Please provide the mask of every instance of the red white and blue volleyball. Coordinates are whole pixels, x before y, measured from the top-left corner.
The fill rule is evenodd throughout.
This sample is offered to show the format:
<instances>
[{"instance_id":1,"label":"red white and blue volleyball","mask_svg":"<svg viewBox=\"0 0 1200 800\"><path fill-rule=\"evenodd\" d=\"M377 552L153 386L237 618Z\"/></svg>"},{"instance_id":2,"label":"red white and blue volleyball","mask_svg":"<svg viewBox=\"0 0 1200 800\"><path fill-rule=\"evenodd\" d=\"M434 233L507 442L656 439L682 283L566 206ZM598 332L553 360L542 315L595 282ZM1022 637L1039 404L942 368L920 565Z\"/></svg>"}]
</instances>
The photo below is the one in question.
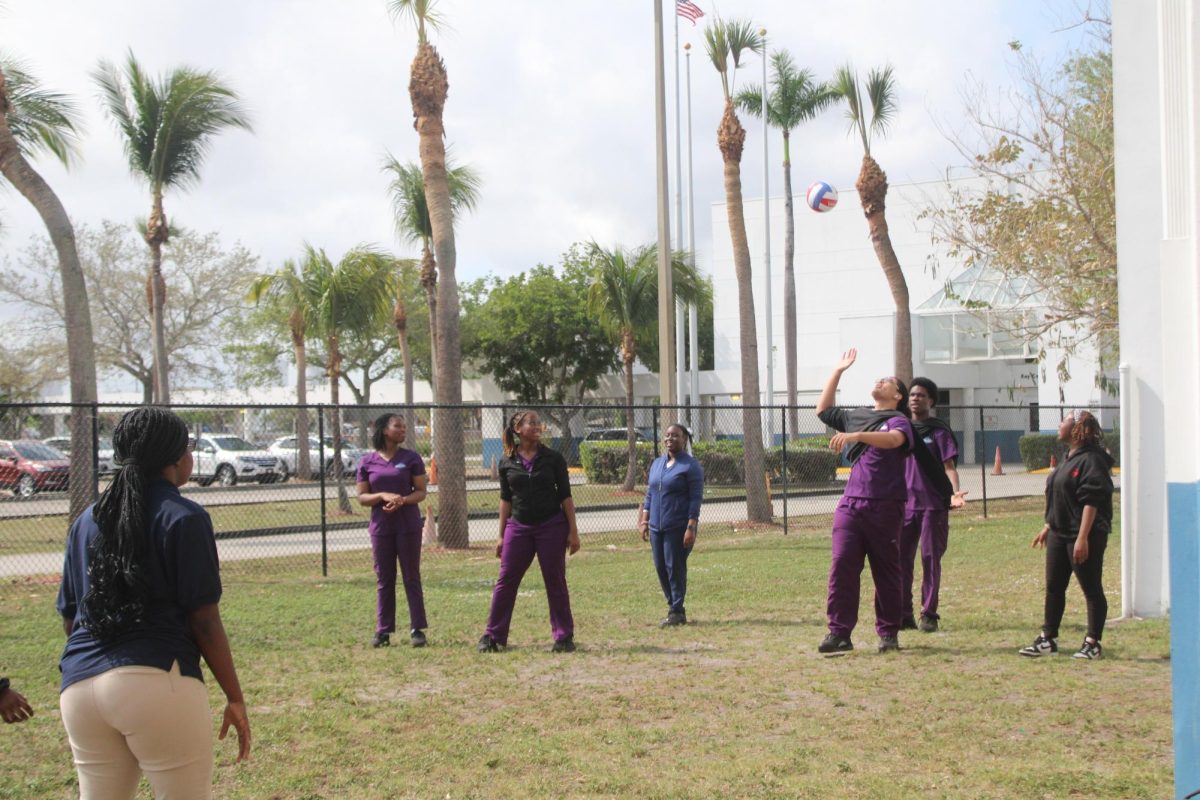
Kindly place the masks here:
<instances>
[{"instance_id":1,"label":"red white and blue volleyball","mask_svg":"<svg viewBox=\"0 0 1200 800\"><path fill-rule=\"evenodd\" d=\"M809 208L816 212L822 213L830 211L838 204L838 192L833 186L823 181L816 181L807 189L806 201Z\"/></svg>"}]
</instances>

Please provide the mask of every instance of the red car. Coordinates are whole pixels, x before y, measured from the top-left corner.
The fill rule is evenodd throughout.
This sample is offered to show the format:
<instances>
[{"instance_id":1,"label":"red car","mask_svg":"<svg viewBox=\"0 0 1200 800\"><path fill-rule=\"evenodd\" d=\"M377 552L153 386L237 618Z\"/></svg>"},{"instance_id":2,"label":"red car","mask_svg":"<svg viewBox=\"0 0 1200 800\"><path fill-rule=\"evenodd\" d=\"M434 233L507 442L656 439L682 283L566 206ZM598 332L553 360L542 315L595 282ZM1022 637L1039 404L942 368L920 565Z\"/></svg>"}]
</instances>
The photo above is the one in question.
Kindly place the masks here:
<instances>
[{"instance_id":1,"label":"red car","mask_svg":"<svg viewBox=\"0 0 1200 800\"><path fill-rule=\"evenodd\" d=\"M69 475L69 461L65 454L40 442L32 440L0 440L0 488L12 489L16 495L27 498L44 491L64 490L68 487Z\"/></svg>"}]
</instances>

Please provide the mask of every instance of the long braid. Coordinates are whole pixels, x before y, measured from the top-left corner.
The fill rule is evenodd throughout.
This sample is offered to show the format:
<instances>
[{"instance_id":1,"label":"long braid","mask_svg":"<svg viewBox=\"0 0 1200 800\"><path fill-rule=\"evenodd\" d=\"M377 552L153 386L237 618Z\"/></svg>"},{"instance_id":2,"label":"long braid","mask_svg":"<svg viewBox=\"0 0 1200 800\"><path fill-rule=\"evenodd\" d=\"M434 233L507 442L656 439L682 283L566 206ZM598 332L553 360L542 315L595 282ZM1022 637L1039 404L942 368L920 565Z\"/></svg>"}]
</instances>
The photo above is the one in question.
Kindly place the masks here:
<instances>
[{"instance_id":1,"label":"long braid","mask_svg":"<svg viewBox=\"0 0 1200 800\"><path fill-rule=\"evenodd\" d=\"M89 547L89 590L83 599L84 623L92 635L100 639L110 638L143 621L148 593L146 566L148 547L148 513L146 498L148 485L165 467L179 460L187 448L187 426L176 414L161 408L144 407L125 413L113 431L114 456L120 468L94 506L93 516L99 532Z\"/></svg>"}]
</instances>

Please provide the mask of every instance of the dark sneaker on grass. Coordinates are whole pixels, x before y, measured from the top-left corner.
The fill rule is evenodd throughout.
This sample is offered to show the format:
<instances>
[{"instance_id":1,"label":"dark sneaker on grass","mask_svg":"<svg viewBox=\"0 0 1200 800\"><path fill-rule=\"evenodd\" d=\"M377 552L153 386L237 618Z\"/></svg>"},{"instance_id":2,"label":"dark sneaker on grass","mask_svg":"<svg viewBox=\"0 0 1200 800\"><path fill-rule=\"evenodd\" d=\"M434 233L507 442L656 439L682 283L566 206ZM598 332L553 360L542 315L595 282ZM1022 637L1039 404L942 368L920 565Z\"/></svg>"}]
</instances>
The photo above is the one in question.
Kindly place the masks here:
<instances>
[{"instance_id":1,"label":"dark sneaker on grass","mask_svg":"<svg viewBox=\"0 0 1200 800\"><path fill-rule=\"evenodd\" d=\"M838 636L830 632L819 645L818 652L826 654L848 652L854 650L853 645L850 639Z\"/></svg>"},{"instance_id":2,"label":"dark sneaker on grass","mask_svg":"<svg viewBox=\"0 0 1200 800\"><path fill-rule=\"evenodd\" d=\"M1102 648L1100 642L1093 642L1085 639L1079 651L1072 655L1072 659L1093 660L1101 658L1102 654Z\"/></svg>"},{"instance_id":3,"label":"dark sneaker on grass","mask_svg":"<svg viewBox=\"0 0 1200 800\"><path fill-rule=\"evenodd\" d=\"M376 633L372 641L371 646L374 648L386 647L390 646L390 635L387 633Z\"/></svg>"},{"instance_id":4,"label":"dark sneaker on grass","mask_svg":"<svg viewBox=\"0 0 1200 800\"><path fill-rule=\"evenodd\" d=\"M1050 655L1057 655L1058 649L1056 640L1049 638L1044 635L1039 635L1032 644L1023 648L1018 652L1021 656L1033 658Z\"/></svg>"},{"instance_id":5,"label":"dark sneaker on grass","mask_svg":"<svg viewBox=\"0 0 1200 800\"><path fill-rule=\"evenodd\" d=\"M939 619L936 617L923 614L920 619L918 626L917 626L921 632L928 633L932 633L938 631Z\"/></svg>"},{"instance_id":6,"label":"dark sneaker on grass","mask_svg":"<svg viewBox=\"0 0 1200 800\"><path fill-rule=\"evenodd\" d=\"M884 653L901 650L897 636L881 636L879 641L878 652Z\"/></svg>"},{"instance_id":7,"label":"dark sneaker on grass","mask_svg":"<svg viewBox=\"0 0 1200 800\"><path fill-rule=\"evenodd\" d=\"M675 612L671 611L660 623L660 627L668 627L688 624L685 612Z\"/></svg>"},{"instance_id":8,"label":"dark sneaker on grass","mask_svg":"<svg viewBox=\"0 0 1200 800\"><path fill-rule=\"evenodd\" d=\"M918 628L917 622L912 615L907 615L903 617L900 628L902 630L914 630Z\"/></svg>"},{"instance_id":9,"label":"dark sneaker on grass","mask_svg":"<svg viewBox=\"0 0 1200 800\"><path fill-rule=\"evenodd\" d=\"M576 646L573 640L573 636L567 636L555 641L551 649L551 652L556 653L568 653L576 651Z\"/></svg>"},{"instance_id":10,"label":"dark sneaker on grass","mask_svg":"<svg viewBox=\"0 0 1200 800\"><path fill-rule=\"evenodd\" d=\"M489 652L499 652L500 646L498 642L489 635L485 634L480 639L477 646L477 650L482 653Z\"/></svg>"},{"instance_id":11,"label":"dark sneaker on grass","mask_svg":"<svg viewBox=\"0 0 1200 800\"><path fill-rule=\"evenodd\" d=\"M418 629L413 629L410 635L410 639L412 647L425 647L427 644L427 638L424 632Z\"/></svg>"}]
</instances>

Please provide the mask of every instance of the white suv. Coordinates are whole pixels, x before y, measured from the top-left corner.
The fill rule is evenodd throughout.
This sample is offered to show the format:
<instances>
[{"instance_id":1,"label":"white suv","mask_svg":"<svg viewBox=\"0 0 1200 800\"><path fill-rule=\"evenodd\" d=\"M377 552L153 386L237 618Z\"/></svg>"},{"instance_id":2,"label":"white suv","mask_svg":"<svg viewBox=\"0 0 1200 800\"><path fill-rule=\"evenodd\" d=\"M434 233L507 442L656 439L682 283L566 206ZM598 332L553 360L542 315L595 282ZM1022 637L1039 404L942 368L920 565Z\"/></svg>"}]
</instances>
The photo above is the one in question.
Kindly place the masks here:
<instances>
[{"instance_id":1,"label":"white suv","mask_svg":"<svg viewBox=\"0 0 1200 800\"><path fill-rule=\"evenodd\" d=\"M282 460L290 474L297 474L298 440L294 435L276 439L266 450ZM341 452L343 475L353 475L365 451L350 445L343 438ZM330 437L325 438L325 470L327 474L333 474L333 443ZM320 457L319 440L315 437L309 437L310 460L315 464Z\"/></svg>"},{"instance_id":2,"label":"white suv","mask_svg":"<svg viewBox=\"0 0 1200 800\"><path fill-rule=\"evenodd\" d=\"M98 440L97 465L99 474L104 475L115 471L114 460L114 452L111 439L101 436ZM71 439L67 437L54 437L43 440L43 443L69 455L71 451Z\"/></svg>"},{"instance_id":3,"label":"white suv","mask_svg":"<svg viewBox=\"0 0 1200 800\"><path fill-rule=\"evenodd\" d=\"M233 486L240 482L273 483L287 481L288 471L283 461L275 455L254 445L235 435L227 434L202 434L194 450L194 468L192 478L204 487L215 481L223 486Z\"/></svg>"}]
</instances>

